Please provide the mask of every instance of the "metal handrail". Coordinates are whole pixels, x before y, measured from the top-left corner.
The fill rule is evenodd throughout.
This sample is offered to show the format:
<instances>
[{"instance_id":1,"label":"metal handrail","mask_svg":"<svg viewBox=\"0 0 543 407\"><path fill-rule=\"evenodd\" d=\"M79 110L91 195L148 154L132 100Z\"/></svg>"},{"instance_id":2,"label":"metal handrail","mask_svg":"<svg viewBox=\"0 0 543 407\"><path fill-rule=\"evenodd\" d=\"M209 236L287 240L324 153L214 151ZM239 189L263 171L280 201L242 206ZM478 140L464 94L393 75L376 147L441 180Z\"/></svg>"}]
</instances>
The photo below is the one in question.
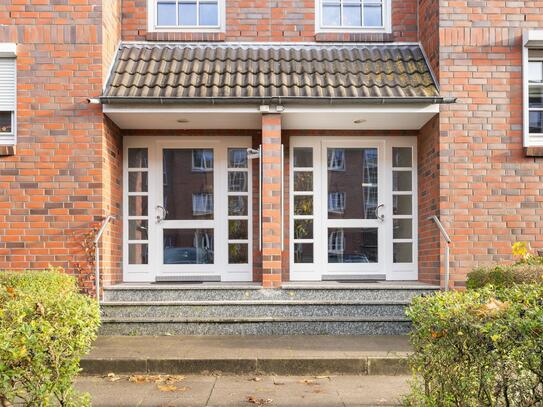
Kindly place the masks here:
<instances>
[{"instance_id":1,"label":"metal handrail","mask_svg":"<svg viewBox=\"0 0 543 407\"><path fill-rule=\"evenodd\" d=\"M452 241L449 235L445 229L443 225L437 216L433 215L426 219L434 221L446 243L445 252L445 257L444 261L445 265L445 291L449 291L449 281L450 275L449 265L450 245Z\"/></svg>"},{"instance_id":2,"label":"metal handrail","mask_svg":"<svg viewBox=\"0 0 543 407\"><path fill-rule=\"evenodd\" d=\"M99 242L103 233L109 222L116 219L116 217L112 215L108 215L102 222L102 224L94 240L95 250L95 278L96 298L99 304L100 300L100 265L99 246Z\"/></svg>"}]
</instances>

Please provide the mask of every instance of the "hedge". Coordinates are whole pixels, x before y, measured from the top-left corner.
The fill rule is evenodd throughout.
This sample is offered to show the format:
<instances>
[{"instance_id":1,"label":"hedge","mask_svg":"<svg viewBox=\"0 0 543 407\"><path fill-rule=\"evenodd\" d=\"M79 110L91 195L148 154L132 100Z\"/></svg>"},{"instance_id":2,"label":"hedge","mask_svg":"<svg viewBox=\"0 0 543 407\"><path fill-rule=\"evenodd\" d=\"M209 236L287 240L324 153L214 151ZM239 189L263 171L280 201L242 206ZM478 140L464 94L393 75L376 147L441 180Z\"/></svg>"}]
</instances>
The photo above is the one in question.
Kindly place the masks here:
<instances>
[{"instance_id":1,"label":"hedge","mask_svg":"<svg viewBox=\"0 0 543 407\"><path fill-rule=\"evenodd\" d=\"M468 273L466 285L468 289L477 289L488 285L492 285L496 287L510 287L516 284L536 284L543 283L543 257L534 257L527 260L523 260L511 265L500 265L475 268L472 272Z\"/></svg>"},{"instance_id":2,"label":"hedge","mask_svg":"<svg viewBox=\"0 0 543 407\"><path fill-rule=\"evenodd\" d=\"M543 405L543 285L525 285L497 289L491 286L476 290L443 292L430 296L416 298L406 312L413 322L411 337L414 353L410 360L414 373L414 380L411 393L406 400L406 406L514 406L518 407Z\"/></svg>"},{"instance_id":3,"label":"hedge","mask_svg":"<svg viewBox=\"0 0 543 407\"><path fill-rule=\"evenodd\" d=\"M70 406L83 406L90 405L88 396L76 394L73 387L73 381L80 370L79 365L80 358L89 351L99 325L99 308L97 302L89 297L78 292L75 278L67 275L57 268L44 271L0 272L0 405L14 404L37 407L53 405Z\"/></svg>"}]
</instances>

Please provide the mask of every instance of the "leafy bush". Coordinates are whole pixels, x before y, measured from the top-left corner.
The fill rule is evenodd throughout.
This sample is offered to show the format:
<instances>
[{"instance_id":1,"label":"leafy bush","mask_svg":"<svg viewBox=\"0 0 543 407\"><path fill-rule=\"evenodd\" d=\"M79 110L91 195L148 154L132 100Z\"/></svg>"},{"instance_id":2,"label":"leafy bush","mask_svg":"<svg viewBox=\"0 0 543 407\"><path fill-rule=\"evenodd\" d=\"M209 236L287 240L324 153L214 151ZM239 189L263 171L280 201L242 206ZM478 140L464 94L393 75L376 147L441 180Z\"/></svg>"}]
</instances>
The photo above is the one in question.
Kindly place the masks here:
<instances>
[{"instance_id":1,"label":"leafy bush","mask_svg":"<svg viewBox=\"0 0 543 407\"><path fill-rule=\"evenodd\" d=\"M432 296L415 298L407 313L413 322L411 341L415 351L410 360L415 376L411 393L406 400L406 406L494 406L538 406L543 404L543 285L524 285L497 289L490 286L477 290L442 292Z\"/></svg>"},{"instance_id":2,"label":"leafy bush","mask_svg":"<svg viewBox=\"0 0 543 407\"><path fill-rule=\"evenodd\" d=\"M72 382L79 371L79 363L81 356L88 352L95 337L99 323L99 309L96 301L78 292L75 279L55 268L46 271L0 272L0 405L17 402L25 406L46 406L59 404L63 406L82 406L89 405L88 397L75 394Z\"/></svg>"},{"instance_id":3,"label":"leafy bush","mask_svg":"<svg viewBox=\"0 0 543 407\"><path fill-rule=\"evenodd\" d=\"M539 257L533 257L526 261L522 261L512 265L507 266L501 265L477 268L468 274L466 284L468 289L477 289L488 285L492 285L496 287L509 287L515 284L532 284L543 283L543 258Z\"/></svg>"}]
</instances>

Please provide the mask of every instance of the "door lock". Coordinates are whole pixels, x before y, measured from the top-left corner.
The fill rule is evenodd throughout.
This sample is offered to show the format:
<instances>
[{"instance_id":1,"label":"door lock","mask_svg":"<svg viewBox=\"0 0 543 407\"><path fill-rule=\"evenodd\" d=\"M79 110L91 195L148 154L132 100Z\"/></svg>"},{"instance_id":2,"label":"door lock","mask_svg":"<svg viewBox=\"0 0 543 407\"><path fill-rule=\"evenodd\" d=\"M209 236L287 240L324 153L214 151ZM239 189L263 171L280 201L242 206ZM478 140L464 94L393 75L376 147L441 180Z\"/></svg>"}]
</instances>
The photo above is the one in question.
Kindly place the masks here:
<instances>
[{"instance_id":1,"label":"door lock","mask_svg":"<svg viewBox=\"0 0 543 407\"><path fill-rule=\"evenodd\" d=\"M380 212L379 209L384 207L386 205L382 204L379 204L375 209L375 215L376 219L377 219L382 222L384 221L384 215L379 213Z\"/></svg>"},{"instance_id":2,"label":"door lock","mask_svg":"<svg viewBox=\"0 0 543 407\"><path fill-rule=\"evenodd\" d=\"M156 209L161 211L161 214L158 214L156 217L156 221L157 223L161 223L166 217L168 214L168 210L161 205L157 205L156 208Z\"/></svg>"}]
</instances>

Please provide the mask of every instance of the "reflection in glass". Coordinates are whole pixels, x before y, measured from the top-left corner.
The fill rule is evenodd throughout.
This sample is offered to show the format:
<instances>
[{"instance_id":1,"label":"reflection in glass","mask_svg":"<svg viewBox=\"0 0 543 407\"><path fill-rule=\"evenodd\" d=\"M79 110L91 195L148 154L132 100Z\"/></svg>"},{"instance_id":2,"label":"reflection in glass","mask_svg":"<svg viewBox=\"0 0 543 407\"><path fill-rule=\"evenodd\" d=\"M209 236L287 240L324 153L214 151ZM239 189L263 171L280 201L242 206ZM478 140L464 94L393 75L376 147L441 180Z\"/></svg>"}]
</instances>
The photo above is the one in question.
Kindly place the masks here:
<instances>
[{"instance_id":1,"label":"reflection in glass","mask_svg":"<svg viewBox=\"0 0 543 407\"><path fill-rule=\"evenodd\" d=\"M129 172L129 192L148 192L148 172Z\"/></svg>"},{"instance_id":2,"label":"reflection in glass","mask_svg":"<svg viewBox=\"0 0 543 407\"><path fill-rule=\"evenodd\" d=\"M393 191L412 191L412 175L411 171L393 171Z\"/></svg>"},{"instance_id":3,"label":"reflection in glass","mask_svg":"<svg viewBox=\"0 0 543 407\"><path fill-rule=\"evenodd\" d=\"M378 228L328 228L328 263L373 263L378 262Z\"/></svg>"},{"instance_id":4,"label":"reflection in glass","mask_svg":"<svg viewBox=\"0 0 543 407\"><path fill-rule=\"evenodd\" d=\"M179 3L179 26L197 26L197 8L196 3Z\"/></svg>"},{"instance_id":5,"label":"reflection in glass","mask_svg":"<svg viewBox=\"0 0 543 407\"><path fill-rule=\"evenodd\" d=\"M147 196L129 196L129 216L147 216L148 212L147 201Z\"/></svg>"},{"instance_id":6,"label":"reflection in glass","mask_svg":"<svg viewBox=\"0 0 543 407\"><path fill-rule=\"evenodd\" d=\"M247 264L249 257L248 248L248 244L244 243L236 243L228 245L228 264Z\"/></svg>"},{"instance_id":7,"label":"reflection in glass","mask_svg":"<svg viewBox=\"0 0 543 407\"><path fill-rule=\"evenodd\" d=\"M313 239L313 220L307 219L294 219L294 239Z\"/></svg>"},{"instance_id":8,"label":"reflection in glass","mask_svg":"<svg viewBox=\"0 0 543 407\"><path fill-rule=\"evenodd\" d=\"M366 5L364 8L364 27L383 27L382 14L382 5Z\"/></svg>"},{"instance_id":9,"label":"reflection in glass","mask_svg":"<svg viewBox=\"0 0 543 407\"><path fill-rule=\"evenodd\" d=\"M214 264L214 242L213 229L164 229L163 242L163 248L164 264Z\"/></svg>"},{"instance_id":10,"label":"reflection in glass","mask_svg":"<svg viewBox=\"0 0 543 407\"><path fill-rule=\"evenodd\" d=\"M412 195L393 195L393 215L412 215Z\"/></svg>"},{"instance_id":11,"label":"reflection in glass","mask_svg":"<svg viewBox=\"0 0 543 407\"><path fill-rule=\"evenodd\" d=\"M244 149L236 148L228 148L228 168L247 168L247 149L243 148Z\"/></svg>"},{"instance_id":12,"label":"reflection in glass","mask_svg":"<svg viewBox=\"0 0 543 407\"><path fill-rule=\"evenodd\" d=\"M163 205L167 211L166 220L213 219L214 188L213 183L213 150L195 149L163 149Z\"/></svg>"},{"instance_id":13,"label":"reflection in glass","mask_svg":"<svg viewBox=\"0 0 543 407\"><path fill-rule=\"evenodd\" d=\"M530 111L529 114L529 132L532 133L543 133L543 111Z\"/></svg>"},{"instance_id":14,"label":"reflection in glass","mask_svg":"<svg viewBox=\"0 0 543 407\"><path fill-rule=\"evenodd\" d=\"M199 13L199 25L204 26L218 26L218 3L201 3Z\"/></svg>"},{"instance_id":15,"label":"reflection in glass","mask_svg":"<svg viewBox=\"0 0 543 407\"><path fill-rule=\"evenodd\" d=\"M175 3L157 2L157 25L162 26L176 26L176 7Z\"/></svg>"},{"instance_id":16,"label":"reflection in glass","mask_svg":"<svg viewBox=\"0 0 543 407\"><path fill-rule=\"evenodd\" d=\"M147 148L128 148L128 162L129 168L148 168L148 152Z\"/></svg>"},{"instance_id":17,"label":"reflection in glass","mask_svg":"<svg viewBox=\"0 0 543 407\"><path fill-rule=\"evenodd\" d=\"M0 133L12 133L12 115L11 111L1 111L0 114Z\"/></svg>"},{"instance_id":18,"label":"reflection in glass","mask_svg":"<svg viewBox=\"0 0 543 407\"><path fill-rule=\"evenodd\" d=\"M323 11L322 22L324 26L335 27L340 26L340 18L341 14L339 5L327 5L323 7Z\"/></svg>"},{"instance_id":19,"label":"reflection in glass","mask_svg":"<svg viewBox=\"0 0 543 407\"><path fill-rule=\"evenodd\" d=\"M228 196L228 216L244 216L248 214L248 196Z\"/></svg>"},{"instance_id":20,"label":"reflection in glass","mask_svg":"<svg viewBox=\"0 0 543 407\"><path fill-rule=\"evenodd\" d=\"M141 244L129 244L129 264L148 264L148 244Z\"/></svg>"},{"instance_id":21,"label":"reflection in glass","mask_svg":"<svg viewBox=\"0 0 543 407\"><path fill-rule=\"evenodd\" d=\"M530 87L529 92L529 107L532 108L543 108L543 87Z\"/></svg>"},{"instance_id":22,"label":"reflection in glass","mask_svg":"<svg viewBox=\"0 0 543 407\"><path fill-rule=\"evenodd\" d=\"M313 196L294 196L294 215L313 215Z\"/></svg>"},{"instance_id":23,"label":"reflection in glass","mask_svg":"<svg viewBox=\"0 0 543 407\"><path fill-rule=\"evenodd\" d=\"M247 192L248 184L248 173L245 171L238 171L234 172L228 172L228 192Z\"/></svg>"},{"instance_id":24,"label":"reflection in glass","mask_svg":"<svg viewBox=\"0 0 543 407\"><path fill-rule=\"evenodd\" d=\"M411 147L393 147L392 151L393 159L393 167L412 167L412 151Z\"/></svg>"},{"instance_id":25,"label":"reflection in glass","mask_svg":"<svg viewBox=\"0 0 543 407\"><path fill-rule=\"evenodd\" d=\"M362 24L362 20L361 5L345 5L343 8L343 26L350 27L360 27Z\"/></svg>"},{"instance_id":26,"label":"reflection in glass","mask_svg":"<svg viewBox=\"0 0 543 407\"><path fill-rule=\"evenodd\" d=\"M412 243L393 243L393 263L413 263Z\"/></svg>"},{"instance_id":27,"label":"reflection in glass","mask_svg":"<svg viewBox=\"0 0 543 407\"><path fill-rule=\"evenodd\" d=\"M304 147L302 148L293 148L294 160L294 168L309 168L313 167L313 148Z\"/></svg>"},{"instance_id":28,"label":"reflection in glass","mask_svg":"<svg viewBox=\"0 0 543 407\"><path fill-rule=\"evenodd\" d=\"M328 219L376 219L375 210L378 204L378 163L377 148L350 148L346 149L328 149Z\"/></svg>"},{"instance_id":29,"label":"reflection in glass","mask_svg":"<svg viewBox=\"0 0 543 407\"><path fill-rule=\"evenodd\" d=\"M294 171L294 191L300 191L298 192L309 191L313 190L313 172L298 171Z\"/></svg>"},{"instance_id":30,"label":"reflection in glass","mask_svg":"<svg viewBox=\"0 0 543 407\"><path fill-rule=\"evenodd\" d=\"M412 239L412 219L393 219L393 239Z\"/></svg>"},{"instance_id":31,"label":"reflection in glass","mask_svg":"<svg viewBox=\"0 0 543 407\"><path fill-rule=\"evenodd\" d=\"M542 82L543 80L543 62L541 61L530 61L529 64L529 82Z\"/></svg>"},{"instance_id":32,"label":"reflection in glass","mask_svg":"<svg viewBox=\"0 0 543 407\"><path fill-rule=\"evenodd\" d=\"M148 220L129 220L129 240L148 240Z\"/></svg>"},{"instance_id":33,"label":"reflection in glass","mask_svg":"<svg viewBox=\"0 0 543 407\"><path fill-rule=\"evenodd\" d=\"M233 240L241 240L248 239L248 220L228 220L228 239Z\"/></svg>"},{"instance_id":34,"label":"reflection in glass","mask_svg":"<svg viewBox=\"0 0 543 407\"><path fill-rule=\"evenodd\" d=\"M294 263L313 263L314 261L313 247L313 243L294 243Z\"/></svg>"}]
</instances>

